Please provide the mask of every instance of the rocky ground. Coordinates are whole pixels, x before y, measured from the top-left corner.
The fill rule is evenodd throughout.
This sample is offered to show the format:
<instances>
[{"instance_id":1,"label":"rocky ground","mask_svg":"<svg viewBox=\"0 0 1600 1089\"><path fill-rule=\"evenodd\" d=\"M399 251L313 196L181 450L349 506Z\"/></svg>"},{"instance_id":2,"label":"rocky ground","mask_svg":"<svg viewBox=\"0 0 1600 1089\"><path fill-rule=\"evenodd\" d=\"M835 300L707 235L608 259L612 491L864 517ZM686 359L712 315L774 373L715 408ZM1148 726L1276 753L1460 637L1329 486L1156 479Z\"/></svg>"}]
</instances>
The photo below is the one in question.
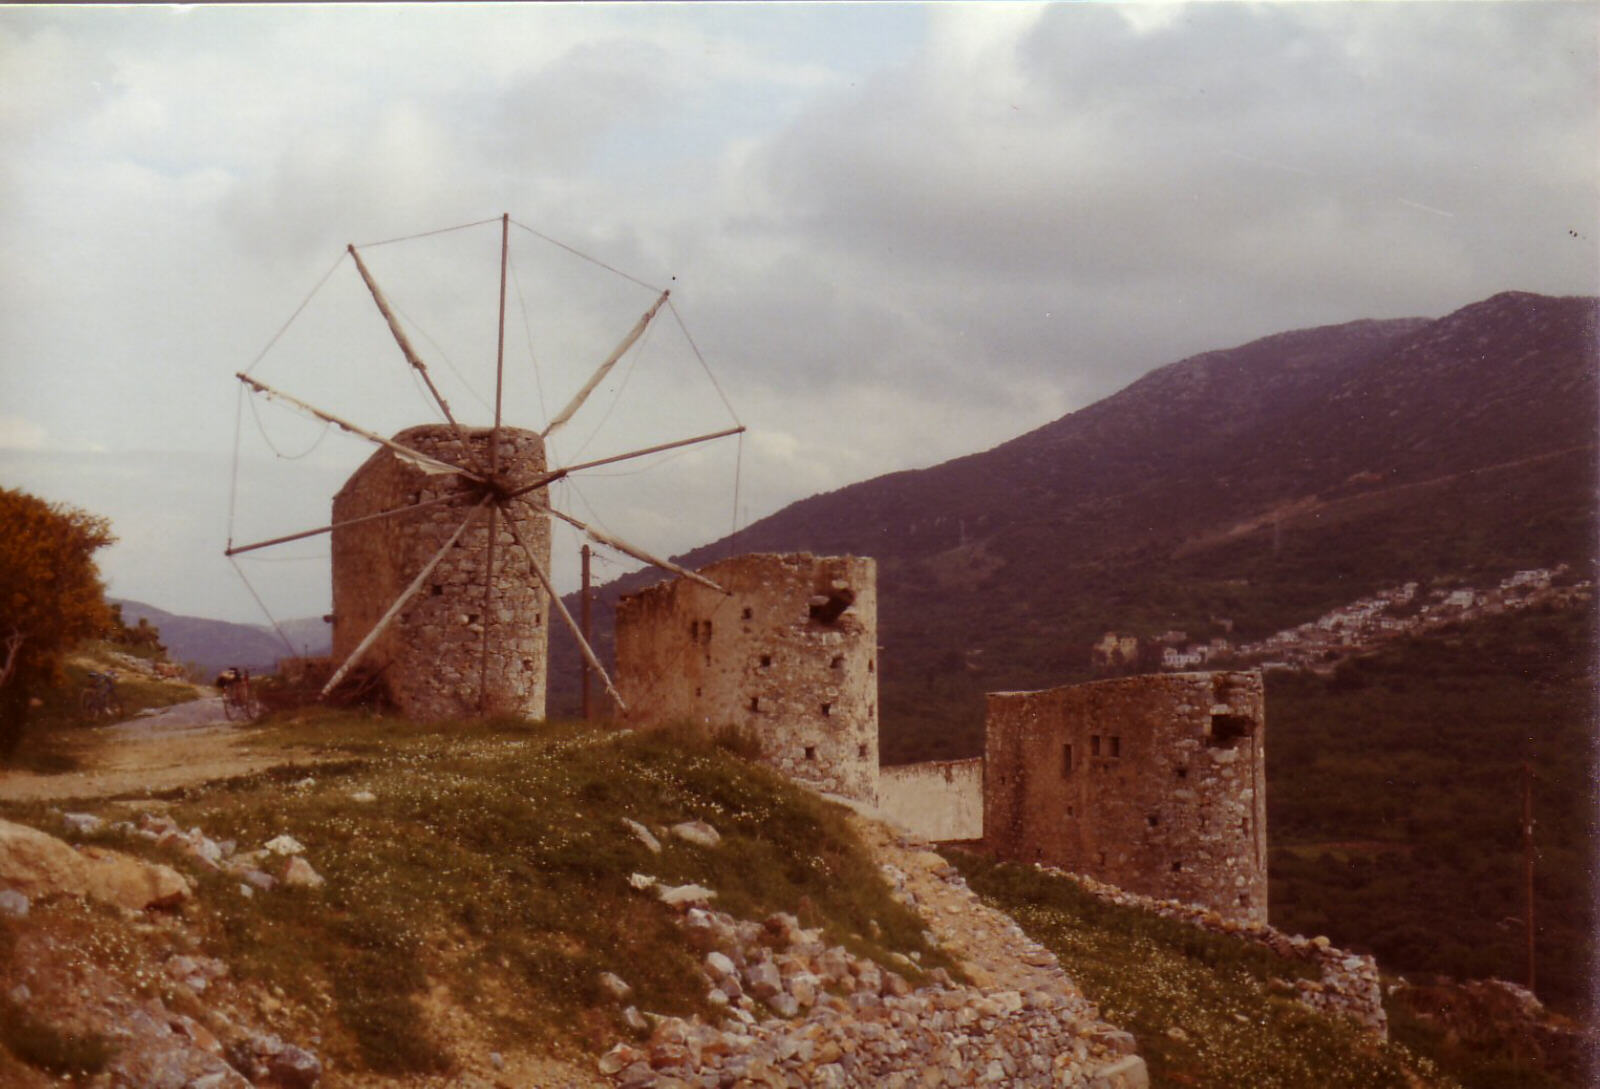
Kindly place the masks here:
<instances>
[{"instance_id":1,"label":"rocky ground","mask_svg":"<svg viewBox=\"0 0 1600 1089\"><path fill-rule=\"evenodd\" d=\"M650 1016L628 1007L623 1016L650 1033L643 1043L620 1043L601 1058L599 1068L623 1086L700 1087L736 1086L1083 1086L1092 1089L1142 1089L1149 1081L1133 1037L1102 1021L1046 949L1026 937L1010 918L982 904L955 870L928 846L864 817L857 826L899 898L921 914L934 941L957 960L966 983L934 969L926 985L915 988L898 972L823 943L820 932L802 929L794 916L778 914L758 924L713 910L714 889L655 887L648 875L636 875L635 885L684 906L683 928L702 956L710 1001L728 1011L721 1024ZM629 996L626 980L607 981L620 1002ZM899 967L915 974L917 966L908 960Z\"/></svg>"}]
</instances>

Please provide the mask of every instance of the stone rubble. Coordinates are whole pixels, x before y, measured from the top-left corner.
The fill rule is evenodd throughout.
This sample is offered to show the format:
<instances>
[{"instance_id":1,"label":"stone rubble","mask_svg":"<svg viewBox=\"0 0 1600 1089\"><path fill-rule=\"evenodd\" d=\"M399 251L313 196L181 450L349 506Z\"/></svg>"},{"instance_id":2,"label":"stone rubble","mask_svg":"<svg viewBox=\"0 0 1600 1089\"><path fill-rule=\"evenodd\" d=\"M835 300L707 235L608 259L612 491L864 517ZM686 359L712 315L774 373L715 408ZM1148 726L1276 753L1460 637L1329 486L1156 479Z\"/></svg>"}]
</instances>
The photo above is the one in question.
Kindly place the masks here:
<instances>
[{"instance_id":1,"label":"stone rubble","mask_svg":"<svg viewBox=\"0 0 1600 1089\"><path fill-rule=\"evenodd\" d=\"M914 961L896 953L889 968L824 941L820 930L803 928L795 916L780 912L757 924L691 901L685 904L680 924L701 956L708 1002L724 1012L720 1023L624 1011L629 1022L650 1025L648 1038L618 1044L599 1058L598 1069L620 1086L691 1087L747 1086L802 1087L1068 1086L1089 1089L1145 1089L1149 1078L1131 1035L1103 1022L1046 950L1026 937L1009 918L984 906L943 858L907 840L877 844L894 895L923 914L931 938L959 960L970 983L956 983L944 969L933 968L916 987L906 976L920 974Z\"/></svg>"},{"instance_id":2,"label":"stone rubble","mask_svg":"<svg viewBox=\"0 0 1600 1089\"><path fill-rule=\"evenodd\" d=\"M135 911L175 906L192 894L188 880L169 866L154 864L98 846L75 847L35 828L0 820L0 884L28 899L59 893L81 896ZM14 898L8 901L14 909L21 907Z\"/></svg>"},{"instance_id":3,"label":"stone rubble","mask_svg":"<svg viewBox=\"0 0 1600 1089\"><path fill-rule=\"evenodd\" d=\"M1072 880L1087 892L1118 905L1136 907L1213 932L1227 934L1262 946L1282 957L1308 962L1319 970L1320 979L1272 980L1273 989L1319 1012L1349 1018L1381 1038L1387 1038L1387 1020L1376 958L1335 948L1325 936L1310 938L1287 934L1263 923L1230 920L1203 906L1141 896L1089 877L1042 865L1040 871Z\"/></svg>"}]
</instances>

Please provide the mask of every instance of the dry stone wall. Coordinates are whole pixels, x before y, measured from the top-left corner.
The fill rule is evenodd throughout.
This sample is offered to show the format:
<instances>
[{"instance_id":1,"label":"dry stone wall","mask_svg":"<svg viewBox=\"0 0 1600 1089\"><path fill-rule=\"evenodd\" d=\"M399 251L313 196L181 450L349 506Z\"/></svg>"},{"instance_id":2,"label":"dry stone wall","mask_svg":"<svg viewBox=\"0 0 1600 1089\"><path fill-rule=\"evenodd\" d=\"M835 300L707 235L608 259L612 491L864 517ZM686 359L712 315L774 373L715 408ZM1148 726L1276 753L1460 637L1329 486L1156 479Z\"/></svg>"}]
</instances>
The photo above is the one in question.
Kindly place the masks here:
<instances>
[{"instance_id":1,"label":"dry stone wall","mask_svg":"<svg viewBox=\"0 0 1600 1089\"><path fill-rule=\"evenodd\" d=\"M482 713L512 713L541 719L546 711L547 603L544 592L505 520L514 516L518 532L548 571L550 539L548 517L524 500L513 500L505 509L481 512L362 661L381 670L398 710L412 718L435 719ZM456 494L458 501L336 530L332 534L334 618L332 656L342 663L447 541L482 494L473 483L458 475L424 469L383 447L356 471L333 500L334 523ZM405 429L393 438L398 444L447 462L472 468L489 465L489 429L465 429L465 444L452 427L433 425ZM506 487L531 479L546 469L542 439L535 433L503 427L499 431L499 482ZM488 579L491 521L494 535L493 580ZM529 494L542 502L543 488Z\"/></svg>"},{"instance_id":2,"label":"dry stone wall","mask_svg":"<svg viewBox=\"0 0 1600 1089\"><path fill-rule=\"evenodd\" d=\"M760 742L763 760L797 780L829 792L872 803L878 792L877 636L875 562L867 557L817 557L807 554L751 554L714 563L700 572L729 592L722 593L683 577L622 598L616 609L616 680L633 724L648 728L684 720L710 730L728 726L745 729Z\"/></svg>"},{"instance_id":3,"label":"dry stone wall","mask_svg":"<svg viewBox=\"0 0 1600 1089\"><path fill-rule=\"evenodd\" d=\"M1263 689L1259 671L1167 674L1121 678L1034 692L991 693L988 698L984 800L984 844L999 856L1084 873L1136 893L1204 905L1230 920L1265 923L1267 915L1267 883Z\"/></svg>"},{"instance_id":4,"label":"dry stone wall","mask_svg":"<svg viewBox=\"0 0 1600 1089\"><path fill-rule=\"evenodd\" d=\"M974 759L926 762L880 768L878 808L884 817L918 836L933 842L974 841L983 838L983 759Z\"/></svg>"}]
</instances>

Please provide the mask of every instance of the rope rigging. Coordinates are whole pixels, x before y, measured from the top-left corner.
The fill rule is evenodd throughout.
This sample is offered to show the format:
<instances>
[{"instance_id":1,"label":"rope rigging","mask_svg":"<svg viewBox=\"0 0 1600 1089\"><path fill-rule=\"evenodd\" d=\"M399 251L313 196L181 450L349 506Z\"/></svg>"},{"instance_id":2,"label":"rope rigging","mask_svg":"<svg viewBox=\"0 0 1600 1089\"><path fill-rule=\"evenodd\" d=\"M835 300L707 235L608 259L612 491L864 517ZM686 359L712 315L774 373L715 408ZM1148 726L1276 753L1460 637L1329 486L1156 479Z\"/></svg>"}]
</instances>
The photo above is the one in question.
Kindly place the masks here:
<instances>
[{"instance_id":1,"label":"rope rigging","mask_svg":"<svg viewBox=\"0 0 1600 1089\"><path fill-rule=\"evenodd\" d=\"M339 255L245 369L238 374L243 387L237 391L235 429L227 518L228 558L240 580L292 657L298 653L234 554L281 545L287 541L338 530L345 525L395 517L412 517L413 501L394 508L340 521L336 524L234 548L234 536L240 505L244 403L248 398L251 417L262 440L279 461L298 461L309 457L319 449L334 426L393 450L394 456L429 473L454 472L473 497L479 499L479 508L489 506L489 514L504 508L508 518L508 528L514 537L517 533L515 523L510 521L511 503L549 478L552 493L566 485L564 498L573 498L588 514L589 526L582 525L534 495L523 502L548 509L553 525L559 524L605 547L595 554L609 570L629 566L628 560L683 570L640 549L638 545L618 538L607 539L611 532L570 474L626 460L649 458L634 469L618 469L593 475L612 477L638 476L662 467L689 452L689 445L734 434L739 438L734 469L733 494L733 534L738 532L743 453L743 425L668 293L587 253L504 215L455 226L420 232L347 247ZM508 277L515 286L516 301L520 309L522 327L541 414L549 420L545 387L532 328L533 320L517 265L510 260L510 249L503 230L513 222L521 230L558 249L634 285L660 295L656 301L551 426L546 428L546 434L575 413L601 382L607 386L608 402L582 443L566 458L556 458L555 442L546 440L546 453L554 470L513 486L489 469L441 462L438 455L424 455L377 432L366 430L350 420L332 415L281 390L272 388L247 375L263 363L324 289L347 256L352 258L389 325L391 332L409 363L412 389L435 406L434 412L456 427L463 442L466 438L441 391L435 386L420 355L411 349L406 333L407 329L427 344L433 357L442 360L461 389L486 410L490 410L489 403L451 358L439 341L408 313L388 304L355 250L387 246L493 224L501 224L501 298L500 331L503 353L495 362L497 383L504 381L503 356L505 285ZM674 369L668 381L681 381L676 368L682 365L682 345L665 346L655 337L656 327L652 319L663 304L672 312L675 325L736 427L581 462L583 456L606 428L631 385L634 376L641 366L652 365L648 379L641 378L641 388L654 380L660 355L670 354ZM275 441L256 402L256 392L281 405L286 403L323 421L320 429L306 448L293 452L287 450L281 434ZM327 562L327 553L312 555L256 557L260 562L283 563ZM539 561L530 552L528 560L553 596L547 574L538 570ZM555 334L541 325L541 334L548 342L553 335L565 335L566 326L558 323ZM608 372L624 355L629 356L620 377ZM500 386L496 387L495 428L501 427L499 411ZM592 322L576 326L587 336ZM457 531L457 538L472 519L468 518ZM488 637L486 625L484 653L487 663ZM487 692L488 676L486 665L483 684ZM414 593L414 588L401 597L401 602ZM527 551L527 545L518 539L517 544ZM456 462L461 460L451 455L446 461ZM392 613L402 602L390 606ZM490 592L486 582L485 595Z\"/></svg>"}]
</instances>

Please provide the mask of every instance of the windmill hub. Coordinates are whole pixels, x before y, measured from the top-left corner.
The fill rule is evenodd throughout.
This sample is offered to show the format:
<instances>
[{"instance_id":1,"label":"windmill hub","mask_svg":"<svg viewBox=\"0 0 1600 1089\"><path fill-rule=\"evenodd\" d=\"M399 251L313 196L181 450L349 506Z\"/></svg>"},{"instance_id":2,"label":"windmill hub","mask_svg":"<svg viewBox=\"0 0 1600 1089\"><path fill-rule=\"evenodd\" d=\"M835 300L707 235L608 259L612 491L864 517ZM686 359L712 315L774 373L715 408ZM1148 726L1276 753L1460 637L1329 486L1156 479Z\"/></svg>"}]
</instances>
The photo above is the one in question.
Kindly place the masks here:
<instances>
[{"instance_id":1,"label":"windmill hub","mask_svg":"<svg viewBox=\"0 0 1600 1089\"><path fill-rule=\"evenodd\" d=\"M408 505L419 508L403 516L343 526L333 533L334 656L347 656L414 582L421 580L403 608L366 655L369 668L379 669L400 711L414 718L437 719L492 711L543 717L545 707L548 599L525 554L531 549L540 565L548 570L550 530L539 489L514 499L518 484L545 474L544 443L536 432L502 426L498 431L498 471L481 482L408 459L387 448L375 452L333 499L333 521L337 524ZM408 450L479 475L489 464L492 429L464 429L441 424L413 427L395 435L393 441Z\"/></svg>"}]
</instances>

